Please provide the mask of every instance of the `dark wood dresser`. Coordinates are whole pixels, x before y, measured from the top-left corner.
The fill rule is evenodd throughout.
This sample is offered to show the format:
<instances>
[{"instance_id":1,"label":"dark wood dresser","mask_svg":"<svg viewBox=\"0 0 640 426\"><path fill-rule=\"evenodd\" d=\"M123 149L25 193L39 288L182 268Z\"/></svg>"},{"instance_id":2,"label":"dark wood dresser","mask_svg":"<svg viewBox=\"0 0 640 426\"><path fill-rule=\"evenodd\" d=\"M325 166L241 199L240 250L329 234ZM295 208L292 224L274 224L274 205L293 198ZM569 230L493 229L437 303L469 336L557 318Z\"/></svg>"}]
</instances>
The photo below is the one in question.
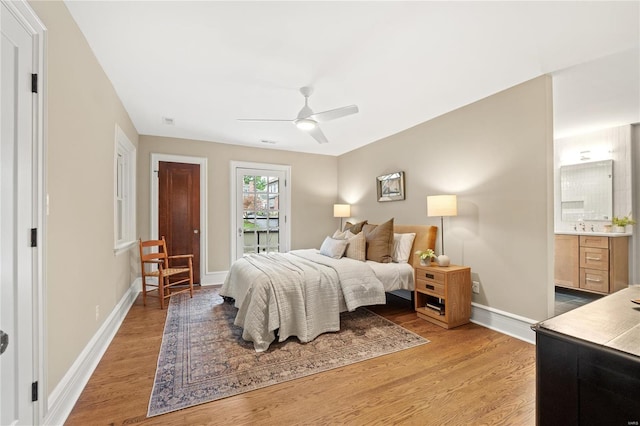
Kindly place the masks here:
<instances>
[{"instance_id":1,"label":"dark wood dresser","mask_svg":"<svg viewBox=\"0 0 640 426\"><path fill-rule=\"evenodd\" d=\"M640 425L640 306L630 301L640 298L640 286L633 286L604 297L589 304L539 323L532 327L536 334L536 419L538 425Z\"/></svg>"}]
</instances>

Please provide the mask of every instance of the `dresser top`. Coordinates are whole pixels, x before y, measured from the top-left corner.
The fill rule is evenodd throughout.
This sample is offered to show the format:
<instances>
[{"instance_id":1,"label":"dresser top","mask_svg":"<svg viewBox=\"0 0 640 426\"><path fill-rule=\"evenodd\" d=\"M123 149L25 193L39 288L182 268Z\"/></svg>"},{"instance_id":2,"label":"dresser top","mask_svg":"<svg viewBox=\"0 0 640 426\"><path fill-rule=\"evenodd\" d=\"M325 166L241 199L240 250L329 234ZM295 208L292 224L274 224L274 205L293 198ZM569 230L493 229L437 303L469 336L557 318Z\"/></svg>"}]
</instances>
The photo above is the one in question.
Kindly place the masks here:
<instances>
[{"instance_id":1,"label":"dresser top","mask_svg":"<svg viewBox=\"0 0 640 426\"><path fill-rule=\"evenodd\" d=\"M635 285L599 299L588 304L563 314L538 323L533 327L536 332L543 332L550 331L573 338L640 357L640 305L630 301L640 299L640 285Z\"/></svg>"}]
</instances>

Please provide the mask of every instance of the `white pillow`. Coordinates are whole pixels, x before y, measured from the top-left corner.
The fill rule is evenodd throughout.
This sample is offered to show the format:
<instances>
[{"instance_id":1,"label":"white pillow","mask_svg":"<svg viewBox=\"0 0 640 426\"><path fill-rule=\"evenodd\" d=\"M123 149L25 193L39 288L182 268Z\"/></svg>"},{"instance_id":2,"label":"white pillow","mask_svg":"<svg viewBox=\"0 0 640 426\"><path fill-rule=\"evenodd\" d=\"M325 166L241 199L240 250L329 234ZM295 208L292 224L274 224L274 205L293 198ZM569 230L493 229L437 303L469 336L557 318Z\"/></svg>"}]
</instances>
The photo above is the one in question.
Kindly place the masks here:
<instances>
[{"instance_id":1,"label":"white pillow","mask_svg":"<svg viewBox=\"0 0 640 426\"><path fill-rule=\"evenodd\" d=\"M343 239L335 239L327 236L323 242L320 249L320 254L336 259L338 259L342 257L348 244L348 241Z\"/></svg>"},{"instance_id":2,"label":"white pillow","mask_svg":"<svg viewBox=\"0 0 640 426\"><path fill-rule=\"evenodd\" d=\"M392 254L392 258L393 262L400 263L407 263L411 255L411 250L416 233L408 233L402 234L394 233L394 238Z\"/></svg>"}]
</instances>

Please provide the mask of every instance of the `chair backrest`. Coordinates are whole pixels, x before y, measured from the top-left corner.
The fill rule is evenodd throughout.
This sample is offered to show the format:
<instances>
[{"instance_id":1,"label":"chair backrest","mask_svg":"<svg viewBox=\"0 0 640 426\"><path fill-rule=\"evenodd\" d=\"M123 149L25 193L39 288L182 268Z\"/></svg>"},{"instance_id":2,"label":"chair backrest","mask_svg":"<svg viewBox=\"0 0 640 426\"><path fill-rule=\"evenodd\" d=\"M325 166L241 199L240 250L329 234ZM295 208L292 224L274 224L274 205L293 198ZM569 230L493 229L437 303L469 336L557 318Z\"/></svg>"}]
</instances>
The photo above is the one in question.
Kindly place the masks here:
<instances>
[{"instance_id":1,"label":"chair backrest","mask_svg":"<svg viewBox=\"0 0 640 426\"><path fill-rule=\"evenodd\" d=\"M162 261L162 268L168 268L168 257L165 238L164 236L159 240L149 240L145 241L139 240L140 254L140 258L144 269L144 263L148 261L156 261L158 260Z\"/></svg>"}]
</instances>

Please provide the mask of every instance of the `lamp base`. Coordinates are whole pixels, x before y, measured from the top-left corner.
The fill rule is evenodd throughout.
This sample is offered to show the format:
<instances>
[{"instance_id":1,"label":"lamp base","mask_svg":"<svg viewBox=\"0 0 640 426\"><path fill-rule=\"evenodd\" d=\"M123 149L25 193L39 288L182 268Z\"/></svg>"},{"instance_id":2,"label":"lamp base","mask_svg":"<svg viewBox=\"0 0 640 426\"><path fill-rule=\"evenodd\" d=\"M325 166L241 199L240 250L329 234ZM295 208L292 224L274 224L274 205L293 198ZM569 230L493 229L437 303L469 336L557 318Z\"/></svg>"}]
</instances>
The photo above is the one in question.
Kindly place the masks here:
<instances>
[{"instance_id":1,"label":"lamp base","mask_svg":"<svg viewBox=\"0 0 640 426\"><path fill-rule=\"evenodd\" d=\"M437 258L437 262L438 266L443 266L443 267L451 265L450 264L450 259L448 256L444 255L439 255Z\"/></svg>"}]
</instances>

